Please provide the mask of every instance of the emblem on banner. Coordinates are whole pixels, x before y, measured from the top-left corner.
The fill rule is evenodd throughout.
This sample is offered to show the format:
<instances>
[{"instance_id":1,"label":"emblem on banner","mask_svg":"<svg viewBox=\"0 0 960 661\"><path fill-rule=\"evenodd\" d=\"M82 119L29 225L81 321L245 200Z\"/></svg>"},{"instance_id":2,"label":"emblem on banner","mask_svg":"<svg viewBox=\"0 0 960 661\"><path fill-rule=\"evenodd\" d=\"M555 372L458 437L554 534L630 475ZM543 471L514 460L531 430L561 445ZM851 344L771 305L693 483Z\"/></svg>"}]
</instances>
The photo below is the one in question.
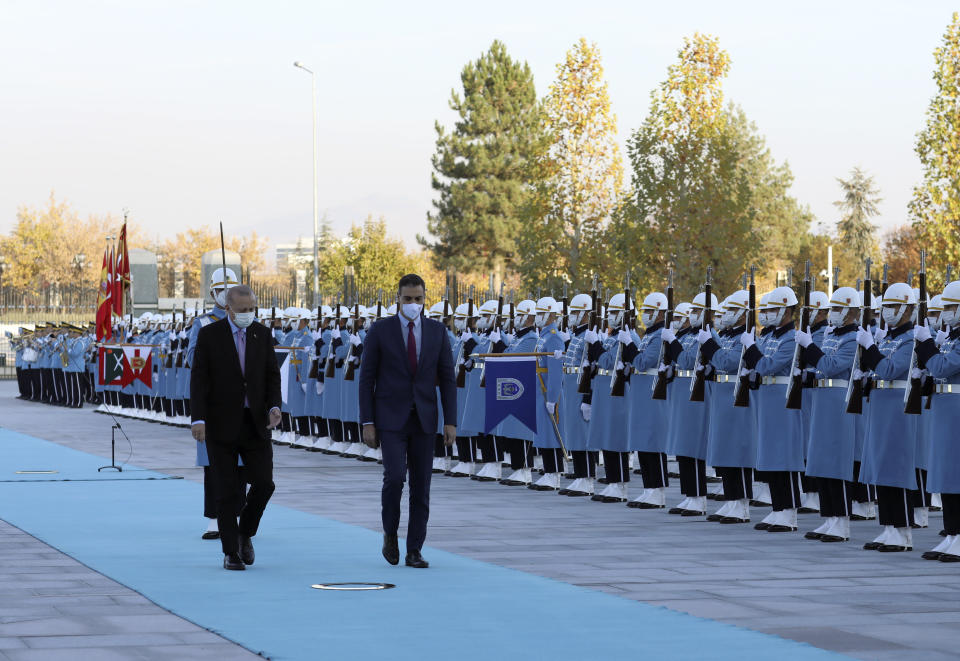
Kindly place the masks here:
<instances>
[{"instance_id":1,"label":"emblem on banner","mask_svg":"<svg viewBox=\"0 0 960 661\"><path fill-rule=\"evenodd\" d=\"M517 379L509 377L505 377L496 379L496 392L497 400L504 401L517 400L523 395L524 389L523 384Z\"/></svg>"}]
</instances>

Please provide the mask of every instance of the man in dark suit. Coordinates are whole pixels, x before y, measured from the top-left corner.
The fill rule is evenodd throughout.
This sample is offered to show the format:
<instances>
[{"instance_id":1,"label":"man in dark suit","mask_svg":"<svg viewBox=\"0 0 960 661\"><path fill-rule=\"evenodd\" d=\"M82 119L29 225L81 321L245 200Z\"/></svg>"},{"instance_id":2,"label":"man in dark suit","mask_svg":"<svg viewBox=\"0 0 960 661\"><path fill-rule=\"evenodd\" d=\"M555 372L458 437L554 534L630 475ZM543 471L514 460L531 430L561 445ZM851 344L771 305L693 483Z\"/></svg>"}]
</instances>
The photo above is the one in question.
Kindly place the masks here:
<instances>
[{"instance_id":1,"label":"man in dark suit","mask_svg":"<svg viewBox=\"0 0 960 661\"><path fill-rule=\"evenodd\" d=\"M420 275L410 274L401 278L398 288L398 314L374 323L365 337L359 382L359 404L364 442L371 447L381 446L384 470L382 493L382 519L384 531L383 555L391 565L399 564L398 532L401 496L406 473L409 469L410 494L406 565L423 569L429 566L421 554L429 513L429 493L438 414L437 387L440 392L444 421L456 421L456 389L452 352L446 330L440 322L423 317L425 285ZM444 424L444 440L447 446L452 445L456 436L456 424Z\"/></svg>"},{"instance_id":2,"label":"man in dark suit","mask_svg":"<svg viewBox=\"0 0 960 661\"><path fill-rule=\"evenodd\" d=\"M191 377L190 397L193 437L199 442L205 442L216 487L217 515L225 569L241 570L254 562L255 556L251 538L256 534L262 514L275 488L272 477L272 446L269 432L281 419L280 373L276 361L271 331L254 320L256 312L256 298L250 287L239 285L227 290L226 299L227 317L204 327L198 334ZM251 485L245 504L240 507L238 458L242 458L247 482Z\"/></svg>"}]
</instances>

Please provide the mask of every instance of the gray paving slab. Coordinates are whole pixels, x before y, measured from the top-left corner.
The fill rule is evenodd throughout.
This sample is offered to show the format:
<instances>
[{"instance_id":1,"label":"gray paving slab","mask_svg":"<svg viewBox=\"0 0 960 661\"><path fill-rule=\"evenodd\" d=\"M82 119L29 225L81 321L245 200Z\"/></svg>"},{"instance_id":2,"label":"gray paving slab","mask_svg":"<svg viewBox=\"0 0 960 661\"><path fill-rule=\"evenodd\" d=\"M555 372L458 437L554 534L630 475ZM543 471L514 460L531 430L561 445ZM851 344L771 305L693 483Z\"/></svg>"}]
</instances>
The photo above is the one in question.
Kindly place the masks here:
<instances>
[{"instance_id":1,"label":"gray paving slab","mask_svg":"<svg viewBox=\"0 0 960 661\"><path fill-rule=\"evenodd\" d=\"M946 658L958 647L956 629L960 616L960 566L921 561L919 553L939 543L940 515L931 513L929 529L914 531L914 553L885 555L859 548L880 532L876 522L854 522L851 543L829 545L802 539L802 532L820 524L816 515L800 515L800 533L775 535L752 530L752 525L722 526L695 519L668 516L664 511L645 511L467 480L434 476L428 545L458 554L597 590L801 641L863 659ZM17 605L35 610L38 620L61 619L78 627L78 617L86 621L88 636L108 636L107 643L96 649L112 654L136 650L137 658L164 658L171 648L184 650L177 658L253 656L226 641L206 647L205 636L221 639L204 630L182 631L159 615L165 612L121 586L87 576L56 551L6 526L0 531L0 587L19 589ZM380 466L279 446L275 450L275 503L379 531ZM101 456L109 456L109 419L88 408L79 412L14 400L12 384L0 383L0 419L5 427ZM193 465L195 446L187 430L124 418L121 423L133 442L118 441L118 460L200 482L203 473ZM21 636L4 634L0 628L0 640L15 647L0 650L12 658L67 658L69 650L20 648ZM119 644L131 631L164 637L198 636L196 640L180 638L181 646L143 644L132 649ZM67 566L72 588L45 591L43 575L56 572L62 580ZM199 535L206 524L198 501L196 529L185 530L184 535ZM95 610L85 615L77 599L109 600L88 602ZM676 482L669 489L668 504L680 501ZM211 542L211 562L219 562L219 545ZM269 508L260 534L271 534ZM145 612L123 610L125 603L139 605ZM755 522L769 510L754 510ZM18 560L25 561L24 572L16 571ZM119 619L110 619L111 601ZM641 488L638 475L630 488Z\"/></svg>"}]
</instances>

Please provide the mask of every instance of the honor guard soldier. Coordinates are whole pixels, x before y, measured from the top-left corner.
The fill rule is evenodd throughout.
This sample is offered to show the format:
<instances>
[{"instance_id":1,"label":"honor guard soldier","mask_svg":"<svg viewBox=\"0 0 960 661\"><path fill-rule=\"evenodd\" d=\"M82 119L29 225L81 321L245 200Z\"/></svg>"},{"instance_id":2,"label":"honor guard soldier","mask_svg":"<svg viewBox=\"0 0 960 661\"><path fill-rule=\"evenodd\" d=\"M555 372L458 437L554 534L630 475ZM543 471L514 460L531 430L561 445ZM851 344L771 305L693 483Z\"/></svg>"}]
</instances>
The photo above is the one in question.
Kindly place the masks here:
<instances>
[{"instance_id":1,"label":"honor guard soldier","mask_svg":"<svg viewBox=\"0 0 960 661\"><path fill-rule=\"evenodd\" d=\"M457 374L463 373L463 388L458 388L458 403L460 395L460 390L464 390L464 414L457 433L475 438L479 457L477 457L479 466L471 478L480 481L500 481L502 472L501 456L498 452L495 436L485 432L485 389L483 385L483 369L480 363L471 358L472 353L489 353L491 345L490 336L499 324L497 300L488 300L479 307L476 331L460 345L455 364ZM465 473L470 467L459 467L455 465L451 470L452 474Z\"/></svg>"},{"instance_id":2,"label":"honor guard soldier","mask_svg":"<svg viewBox=\"0 0 960 661\"><path fill-rule=\"evenodd\" d=\"M302 448L312 446L312 440L308 440L310 436L310 427L306 404L306 397L310 372L309 352L314 342L309 326L310 318L310 311L303 308L293 308L291 320L294 327L285 339L285 345L292 348L289 355L288 380L288 404L292 425L292 432L289 437L289 445Z\"/></svg>"},{"instance_id":3,"label":"honor guard soldier","mask_svg":"<svg viewBox=\"0 0 960 661\"><path fill-rule=\"evenodd\" d=\"M627 397L611 397L611 387L616 371L626 369L626 363L617 364L621 352L620 345L633 340L631 333L619 334L624 328L626 314L633 311L632 301L628 302L623 292L610 297L606 314L609 333L602 336L592 329L587 330L584 337L587 348L587 363L596 370L591 382L591 391L583 396L582 416L589 424L587 450L602 451L607 486L599 493L592 496L592 500L609 503L626 502L628 498L628 484L630 477L628 434L629 424L629 403Z\"/></svg>"},{"instance_id":4,"label":"honor guard soldier","mask_svg":"<svg viewBox=\"0 0 960 661\"><path fill-rule=\"evenodd\" d=\"M450 342L459 384L461 371L464 372L463 387L457 387L457 403L458 413L456 445L457 462L451 466L450 451L443 442L443 412L439 410L434 465L435 472L442 472L452 477L471 477L476 471L476 465L474 433L468 433L464 424L467 394L467 384L465 363L476 349L478 342L471 328L477 323L470 315L470 303L461 303L454 310L454 327L459 335ZM448 303L441 300L431 308L434 318L440 321L443 317L444 308Z\"/></svg>"},{"instance_id":5,"label":"honor guard soldier","mask_svg":"<svg viewBox=\"0 0 960 661\"><path fill-rule=\"evenodd\" d=\"M332 307L330 316L331 328L331 338L320 366L324 373L323 415L327 422L330 435L334 442L330 445L330 451L341 455L347 448L349 444L349 440L345 426L342 421L340 408L341 402L341 396L342 370L337 370L337 364L345 360L349 346L349 335L345 329L345 320L339 315L342 308L339 304Z\"/></svg>"},{"instance_id":6,"label":"honor guard soldier","mask_svg":"<svg viewBox=\"0 0 960 661\"><path fill-rule=\"evenodd\" d=\"M814 343L820 345L828 324L827 320L830 307L829 303L830 297L824 292L811 290L809 300L809 328L797 330L809 332ZM810 397L807 391L815 385L816 377L816 369L807 365L802 376L803 387L801 391L801 410L802 432L804 440L804 460L807 460L810 435ZM801 486L802 492L800 513L812 513L819 512L820 506L818 484L817 480L809 476L804 472L801 476Z\"/></svg>"},{"instance_id":7,"label":"honor guard soldier","mask_svg":"<svg viewBox=\"0 0 960 661\"><path fill-rule=\"evenodd\" d=\"M317 437L309 450L326 454L333 454L331 447L333 441L329 426L324 414L325 378L323 360L327 353L332 336L331 328L333 312L331 307L327 305L321 305L317 310L317 321L316 332L312 334L313 340L313 350L310 357L313 386L316 399L311 412L312 425L317 429Z\"/></svg>"},{"instance_id":8,"label":"honor guard soldier","mask_svg":"<svg viewBox=\"0 0 960 661\"><path fill-rule=\"evenodd\" d=\"M500 480L500 484L507 486L525 486L532 482L532 454L531 445L534 438L534 433L512 416L508 417L496 427L495 435L503 441L506 451L510 453L511 474L506 478ZM504 348L504 343L494 341L493 353L526 353L533 352L538 341L535 324L536 312L536 304L534 300L526 299L517 304L513 321L516 332L509 345Z\"/></svg>"},{"instance_id":9,"label":"honor guard soldier","mask_svg":"<svg viewBox=\"0 0 960 661\"><path fill-rule=\"evenodd\" d=\"M192 367L196 343L196 339L200 329L214 322L225 318L227 314L225 308L226 300L225 296L226 290L238 284L236 274L229 268L225 270L221 267L215 270L211 275L209 291L215 303L214 308L195 319L188 337L187 354L185 358L187 365ZM205 443L197 442L197 451L196 464L204 468L204 516L208 521L207 530L202 534L202 539L219 539L219 531L217 521L216 491L211 472ZM245 492L245 485L241 482L240 488Z\"/></svg>"},{"instance_id":10,"label":"honor guard soldier","mask_svg":"<svg viewBox=\"0 0 960 661\"><path fill-rule=\"evenodd\" d=\"M796 331L796 342L802 347L804 363L816 369L816 386L806 393L810 411L809 434L806 468L806 475L817 480L819 492L819 508L823 521L819 527L805 534L805 538L827 542L843 542L849 539L854 473L857 445L856 422L860 416L846 413L848 386L857 346L856 333L861 308L859 293L851 287L840 287L833 294L828 304L830 333L822 333L819 341L812 333Z\"/></svg>"},{"instance_id":11,"label":"honor guard soldier","mask_svg":"<svg viewBox=\"0 0 960 661\"><path fill-rule=\"evenodd\" d=\"M929 410L923 412L921 419L930 417L930 434L927 459L928 471L928 489L941 495L944 539L933 549L921 555L925 559L953 563L960 562L960 467L960 448L956 441L956 431L960 422L960 402L955 401L960 393L960 301L960 281L954 281L947 284L940 298L941 311L939 321L944 327L931 337L931 328L917 326L914 331L917 342L918 367L926 369L935 381L933 398Z\"/></svg>"},{"instance_id":12,"label":"honor guard soldier","mask_svg":"<svg viewBox=\"0 0 960 661\"><path fill-rule=\"evenodd\" d=\"M574 480L570 485L558 491L561 495L574 496L593 496L598 453L587 449L587 439L589 424L584 418L581 411L582 398L578 391L581 367L584 362L586 345L584 339L589 323L592 305L592 297L588 294L583 293L573 296L568 307L568 327L571 336L564 356L564 368L562 391L560 402L560 420L566 446L572 457Z\"/></svg>"},{"instance_id":13,"label":"honor guard soldier","mask_svg":"<svg viewBox=\"0 0 960 661\"><path fill-rule=\"evenodd\" d=\"M860 481L877 486L878 518L883 531L875 540L864 545L864 549L888 552L900 552L912 550L913 509L908 499L908 491L917 489L916 474L917 416L904 413L904 391L908 384L914 342L911 318L916 301L912 290L907 283L893 283L887 289L880 304L882 324L874 334L862 327L858 330L856 340L863 349L861 356L861 370L874 372L874 381L868 403L864 403L864 414L867 418Z\"/></svg>"},{"instance_id":14,"label":"honor guard soldier","mask_svg":"<svg viewBox=\"0 0 960 661\"><path fill-rule=\"evenodd\" d=\"M73 408L82 408L83 403L82 392L82 380L86 371L85 357L90 343L80 335L79 329L72 327L65 345L65 352L67 359L67 363L63 368L65 377L67 394L66 405Z\"/></svg>"},{"instance_id":15,"label":"honor guard soldier","mask_svg":"<svg viewBox=\"0 0 960 661\"><path fill-rule=\"evenodd\" d=\"M617 333L623 345L622 362L632 365L630 381L626 397L629 403L628 420L628 439L629 449L637 453L638 465L642 475L644 490L627 506L642 509L657 509L665 507L665 492L668 485L666 449L669 417L666 401L653 399L651 395L658 370L662 345L661 333L664 327L665 315L668 305L667 297L662 292L652 292L645 297L640 308L641 320L646 330L640 339L628 327Z\"/></svg>"},{"instance_id":16,"label":"honor guard soldier","mask_svg":"<svg viewBox=\"0 0 960 661\"><path fill-rule=\"evenodd\" d=\"M797 510L800 504L799 474L804 470L801 410L785 408L787 388L793 366L795 335L793 311L798 301L792 288L783 286L775 289L770 295L767 302L770 325L775 329L757 340L752 333L744 332L741 337L745 365L760 377L760 385L756 399L758 442L757 468L765 472L770 489L774 515L767 530L772 533L797 530Z\"/></svg>"},{"instance_id":17,"label":"honor guard soldier","mask_svg":"<svg viewBox=\"0 0 960 661\"><path fill-rule=\"evenodd\" d=\"M307 419L308 434L298 439L298 447L312 451L317 443L319 433L317 421L322 414L322 396L318 391L317 385L318 369L316 365L316 344L322 333L319 329L319 308L309 309L309 319L307 328L309 335L306 354L304 358L307 371L304 412ZM263 315L270 312L263 309L259 314Z\"/></svg>"},{"instance_id":18,"label":"honor guard soldier","mask_svg":"<svg viewBox=\"0 0 960 661\"><path fill-rule=\"evenodd\" d=\"M347 347L340 376L342 380L341 395L341 419L348 431L348 435L352 442L345 454L366 461L375 459L368 447L362 443L359 422L359 388L358 369L362 359L363 341L364 336L362 314L364 310L363 306L356 305L344 309L341 314L346 314Z\"/></svg>"},{"instance_id":19,"label":"honor guard soldier","mask_svg":"<svg viewBox=\"0 0 960 661\"><path fill-rule=\"evenodd\" d=\"M562 313L562 304L550 296L540 298L536 303L535 324L540 335L534 350L538 353L551 353L551 356L538 356L537 361L537 431L534 437L534 446L538 449L543 461L543 476L527 488L544 491L560 490L560 476L564 471L563 453L560 435L564 434L559 414L563 377L563 365L565 344L560 334L557 322Z\"/></svg>"}]
</instances>

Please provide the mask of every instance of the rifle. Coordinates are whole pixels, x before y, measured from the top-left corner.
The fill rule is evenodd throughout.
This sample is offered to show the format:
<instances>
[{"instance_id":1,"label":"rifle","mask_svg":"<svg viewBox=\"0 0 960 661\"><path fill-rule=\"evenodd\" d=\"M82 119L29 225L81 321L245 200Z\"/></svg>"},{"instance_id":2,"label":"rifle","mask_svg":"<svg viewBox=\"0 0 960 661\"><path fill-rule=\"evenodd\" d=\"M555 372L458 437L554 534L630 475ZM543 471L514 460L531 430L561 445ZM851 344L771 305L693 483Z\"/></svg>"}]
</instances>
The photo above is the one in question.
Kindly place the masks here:
<instances>
[{"instance_id":1,"label":"rifle","mask_svg":"<svg viewBox=\"0 0 960 661\"><path fill-rule=\"evenodd\" d=\"M667 400L668 373L668 367L665 363L665 358L668 354L669 344L665 341L661 343L660 353L658 361L658 371L653 386L652 399L657 400ZM671 267L668 271L668 283L666 291L667 301L667 308L665 316L665 328L669 328L672 324L674 312L674 271Z\"/></svg>"},{"instance_id":2,"label":"rifle","mask_svg":"<svg viewBox=\"0 0 960 661\"><path fill-rule=\"evenodd\" d=\"M734 398L734 406L741 407L749 407L750 403L749 393L750 387L750 375L743 372L745 350L742 346L740 359L738 367ZM755 278L756 266L750 266L750 279L748 291L748 307L746 311L745 328L747 332L751 333L755 332L756 322L756 291Z\"/></svg>"},{"instance_id":3,"label":"rifle","mask_svg":"<svg viewBox=\"0 0 960 661\"><path fill-rule=\"evenodd\" d=\"M799 344L795 342L794 356L791 364L790 381L788 385L786 396L786 409L799 410L802 406L803 377L806 366L802 358L802 349ZM806 260L803 284L803 306L801 310L800 330L804 331L808 328L810 321L810 295L811 285L810 272L811 262Z\"/></svg>"},{"instance_id":4,"label":"rifle","mask_svg":"<svg viewBox=\"0 0 960 661\"><path fill-rule=\"evenodd\" d=\"M461 340L457 361L457 367L456 384L458 388L465 388L466 370L465 363L463 354L464 344ZM473 285L471 285L468 297L467 308L467 316L465 329L469 329L469 320L473 315L473 306L474 302L473 297L474 294Z\"/></svg>"},{"instance_id":5,"label":"rifle","mask_svg":"<svg viewBox=\"0 0 960 661\"><path fill-rule=\"evenodd\" d=\"M706 364L703 361L700 348L698 346L694 375L691 380L690 395L690 401L703 402L705 398ZM708 265L706 274L704 308L701 329L705 330L709 328L712 323L712 275L713 267Z\"/></svg>"},{"instance_id":6,"label":"rifle","mask_svg":"<svg viewBox=\"0 0 960 661\"><path fill-rule=\"evenodd\" d=\"M498 304L495 324L495 329L499 332L501 332L503 327L502 319L504 304L504 294L503 296L504 283L501 281L500 291L498 297ZM480 387L485 389L485 372L486 362L484 362L481 372ZM511 301L512 299L512 293L511 295Z\"/></svg>"},{"instance_id":7,"label":"rifle","mask_svg":"<svg viewBox=\"0 0 960 661\"><path fill-rule=\"evenodd\" d=\"M923 381L922 375L918 373L917 341L914 340L910 364L910 371L908 375L909 382L904 394L904 413L908 414L919 415L922 409ZM917 314L918 323L926 324L927 307L926 268L925 269L926 250L920 250L920 268L918 273L919 287L919 296ZM914 376L915 372L919 375Z\"/></svg>"},{"instance_id":8,"label":"rifle","mask_svg":"<svg viewBox=\"0 0 960 661\"><path fill-rule=\"evenodd\" d=\"M839 281L840 267L836 265L833 269L833 288L835 289L839 288ZM828 296L832 296L832 292L827 292Z\"/></svg>"},{"instance_id":9,"label":"rifle","mask_svg":"<svg viewBox=\"0 0 960 661\"><path fill-rule=\"evenodd\" d=\"M348 357L347 365L344 371L344 381L353 381L355 376L356 364L352 359L354 357L356 346L351 345ZM353 331L359 334L358 324L360 316L359 311L359 303L355 298Z\"/></svg>"},{"instance_id":10,"label":"rifle","mask_svg":"<svg viewBox=\"0 0 960 661\"><path fill-rule=\"evenodd\" d=\"M846 413L862 414L863 406L863 397L865 393L864 384L861 367L862 347L858 345L856 351L846 394ZM863 328L869 330L873 315L872 300L871 259L867 258L865 262L865 273L863 295L863 305L860 324Z\"/></svg>"},{"instance_id":11,"label":"rifle","mask_svg":"<svg viewBox=\"0 0 960 661\"><path fill-rule=\"evenodd\" d=\"M568 331L569 324L568 323L568 307L569 303L568 290L568 286L566 281L563 286L562 309L561 330L565 332Z\"/></svg>"},{"instance_id":12,"label":"rifle","mask_svg":"<svg viewBox=\"0 0 960 661\"><path fill-rule=\"evenodd\" d=\"M584 347L581 361L580 370L578 377L578 385L577 392L581 394L591 393L591 382L595 372L589 363L587 353L587 347ZM597 324L598 308L598 279L595 273L592 280L592 288L591 292L592 304L589 321L588 329L595 329Z\"/></svg>"},{"instance_id":13,"label":"rifle","mask_svg":"<svg viewBox=\"0 0 960 661\"><path fill-rule=\"evenodd\" d=\"M380 320L382 317L382 296L383 290L378 288L377 309L376 316L376 320Z\"/></svg>"},{"instance_id":14,"label":"rifle","mask_svg":"<svg viewBox=\"0 0 960 661\"><path fill-rule=\"evenodd\" d=\"M611 379L610 391L610 395L614 397L623 397L625 393L626 373L630 366L624 366L623 370L615 370L614 374ZM631 315L630 316L631 304L630 279L630 273L628 269L626 279L624 293L624 309L621 328L628 331L632 328ZM622 356L623 344L617 341L617 356L614 364L620 364Z\"/></svg>"},{"instance_id":15,"label":"rifle","mask_svg":"<svg viewBox=\"0 0 960 661\"><path fill-rule=\"evenodd\" d=\"M336 373L336 363L334 342L339 333L339 324L341 303L340 302L340 294L338 294L336 301L334 322L328 354L325 366L325 370L324 374L325 378L334 378Z\"/></svg>"}]
</instances>

